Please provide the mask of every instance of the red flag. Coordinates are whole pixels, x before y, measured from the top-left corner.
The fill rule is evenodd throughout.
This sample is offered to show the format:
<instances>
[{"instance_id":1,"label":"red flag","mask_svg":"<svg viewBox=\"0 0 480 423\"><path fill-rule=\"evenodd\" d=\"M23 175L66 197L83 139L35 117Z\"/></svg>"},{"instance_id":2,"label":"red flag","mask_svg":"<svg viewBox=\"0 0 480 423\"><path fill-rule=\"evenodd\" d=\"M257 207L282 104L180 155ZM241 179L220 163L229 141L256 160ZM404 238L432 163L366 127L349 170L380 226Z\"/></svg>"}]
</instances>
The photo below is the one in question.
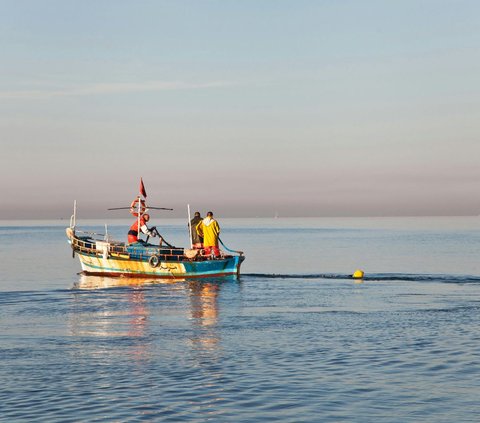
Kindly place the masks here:
<instances>
[{"instance_id":1,"label":"red flag","mask_svg":"<svg viewBox=\"0 0 480 423\"><path fill-rule=\"evenodd\" d=\"M141 195L145 198L147 198L147 196L145 188L143 183L143 179L141 178L139 190Z\"/></svg>"}]
</instances>

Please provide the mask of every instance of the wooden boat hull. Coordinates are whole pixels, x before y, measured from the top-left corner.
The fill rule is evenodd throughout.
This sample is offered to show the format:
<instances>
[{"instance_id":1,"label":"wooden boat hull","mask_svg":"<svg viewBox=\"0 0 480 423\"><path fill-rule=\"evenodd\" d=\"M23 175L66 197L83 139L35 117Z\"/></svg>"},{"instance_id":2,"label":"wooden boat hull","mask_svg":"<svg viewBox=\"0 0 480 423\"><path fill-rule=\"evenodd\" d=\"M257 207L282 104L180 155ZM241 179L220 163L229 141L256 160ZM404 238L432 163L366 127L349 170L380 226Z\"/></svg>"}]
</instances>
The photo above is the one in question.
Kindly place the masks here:
<instances>
[{"instance_id":1,"label":"wooden boat hull","mask_svg":"<svg viewBox=\"0 0 480 423\"><path fill-rule=\"evenodd\" d=\"M221 257L217 258L202 256L199 250L184 249L171 246L163 247L141 242L130 244L119 242L95 239L90 236L78 236L72 228L67 228L66 232L73 251L73 256L78 255L83 273L87 275L140 277L151 278L176 279L220 277L240 274L240 267L245 258L241 252L236 255L229 255L222 253Z\"/></svg>"},{"instance_id":2,"label":"wooden boat hull","mask_svg":"<svg viewBox=\"0 0 480 423\"><path fill-rule=\"evenodd\" d=\"M112 276L128 276L169 279L178 279L208 277L216 277L234 275L240 275L240 266L244 259L244 256L232 256L220 259L207 260L203 261L160 261L156 267L152 267L148 261L123 258L106 258L78 253L83 272L85 274L91 275Z\"/></svg>"}]
</instances>

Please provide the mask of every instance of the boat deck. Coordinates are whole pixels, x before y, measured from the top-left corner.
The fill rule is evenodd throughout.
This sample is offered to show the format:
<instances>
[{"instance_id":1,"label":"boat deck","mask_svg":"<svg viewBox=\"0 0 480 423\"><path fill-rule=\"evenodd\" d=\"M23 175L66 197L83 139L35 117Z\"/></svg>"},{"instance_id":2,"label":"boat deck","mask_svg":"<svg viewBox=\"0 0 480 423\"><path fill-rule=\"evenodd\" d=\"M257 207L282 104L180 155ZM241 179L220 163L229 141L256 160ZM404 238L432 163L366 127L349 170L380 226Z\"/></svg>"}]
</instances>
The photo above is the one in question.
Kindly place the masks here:
<instances>
[{"instance_id":1,"label":"boat deck","mask_svg":"<svg viewBox=\"0 0 480 423\"><path fill-rule=\"evenodd\" d=\"M160 261L171 262L198 261L215 260L213 257L201 255L200 250L193 250L177 247L169 247L159 246L143 242L138 242L130 244L118 241L111 241L97 240L89 236L80 236L74 235L70 238L73 251L81 254L105 258L112 257L119 259L123 259L143 261L148 261L152 256L156 256ZM223 254L217 259L223 259L233 257L230 255Z\"/></svg>"}]
</instances>

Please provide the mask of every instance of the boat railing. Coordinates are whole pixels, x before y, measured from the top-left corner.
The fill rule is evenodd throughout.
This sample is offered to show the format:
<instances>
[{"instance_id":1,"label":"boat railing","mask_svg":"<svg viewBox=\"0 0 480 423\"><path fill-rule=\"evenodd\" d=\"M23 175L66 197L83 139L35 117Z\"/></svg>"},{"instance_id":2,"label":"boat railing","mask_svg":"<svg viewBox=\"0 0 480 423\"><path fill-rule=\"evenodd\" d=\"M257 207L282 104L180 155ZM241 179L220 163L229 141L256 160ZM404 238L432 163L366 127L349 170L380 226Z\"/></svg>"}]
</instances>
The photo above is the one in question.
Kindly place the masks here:
<instances>
[{"instance_id":1,"label":"boat railing","mask_svg":"<svg viewBox=\"0 0 480 423\"><path fill-rule=\"evenodd\" d=\"M76 229L75 233L79 233L90 236L98 236L105 237L106 235L107 234L98 233L90 231L88 231L80 230ZM93 239L92 237L92 241L98 241L97 239Z\"/></svg>"},{"instance_id":2,"label":"boat railing","mask_svg":"<svg viewBox=\"0 0 480 423\"><path fill-rule=\"evenodd\" d=\"M143 248L127 247L126 243L118 242L108 242L94 239L87 237L74 237L72 240L72 246L77 252L104 258L111 256L121 258L132 258L143 261L148 260L153 256L157 256L160 261L182 261L186 259L181 248L159 248L151 247L147 249Z\"/></svg>"},{"instance_id":3,"label":"boat railing","mask_svg":"<svg viewBox=\"0 0 480 423\"><path fill-rule=\"evenodd\" d=\"M110 257L121 259L132 259L142 261L149 261L154 255L160 261L172 262L191 261L202 261L215 259L213 256L205 255L200 250L192 255L188 254L193 250L186 250L178 247L156 246L149 244L138 246L118 241L96 239L92 236L104 236L102 234L77 230L70 238L74 251L92 256L106 259ZM223 247L228 251L242 256L243 252L229 249L220 241ZM226 258L231 257L228 253L221 251L220 258ZM78 236L79 233L85 236Z\"/></svg>"}]
</instances>

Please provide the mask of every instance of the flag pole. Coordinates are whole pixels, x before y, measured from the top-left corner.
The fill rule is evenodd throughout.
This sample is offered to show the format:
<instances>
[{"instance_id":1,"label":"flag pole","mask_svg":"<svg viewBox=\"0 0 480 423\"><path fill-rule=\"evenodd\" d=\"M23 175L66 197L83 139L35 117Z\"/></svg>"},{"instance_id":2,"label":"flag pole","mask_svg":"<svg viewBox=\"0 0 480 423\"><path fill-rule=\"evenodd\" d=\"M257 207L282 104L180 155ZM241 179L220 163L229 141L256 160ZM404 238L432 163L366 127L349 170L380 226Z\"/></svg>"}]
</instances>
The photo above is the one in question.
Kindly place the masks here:
<instances>
[{"instance_id":1,"label":"flag pole","mask_svg":"<svg viewBox=\"0 0 480 423\"><path fill-rule=\"evenodd\" d=\"M140 200L140 196L137 196L137 233L137 243L140 238L141 229L140 226L140 204L141 204Z\"/></svg>"},{"instance_id":2,"label":"flag pole","mask_svg":"<svg viewBox=\"0 0 480 423\"><path fill-rule=\"evenodd\" d=\"M141 199L140 195L137 195L137 238L137 242L140 238L141 231L140 224L140 219L141 203ZM143 185L143 181L141 176L141 183L140 190L139 190L142 195L141 188Z\"/></svg>"}]
</instances>

